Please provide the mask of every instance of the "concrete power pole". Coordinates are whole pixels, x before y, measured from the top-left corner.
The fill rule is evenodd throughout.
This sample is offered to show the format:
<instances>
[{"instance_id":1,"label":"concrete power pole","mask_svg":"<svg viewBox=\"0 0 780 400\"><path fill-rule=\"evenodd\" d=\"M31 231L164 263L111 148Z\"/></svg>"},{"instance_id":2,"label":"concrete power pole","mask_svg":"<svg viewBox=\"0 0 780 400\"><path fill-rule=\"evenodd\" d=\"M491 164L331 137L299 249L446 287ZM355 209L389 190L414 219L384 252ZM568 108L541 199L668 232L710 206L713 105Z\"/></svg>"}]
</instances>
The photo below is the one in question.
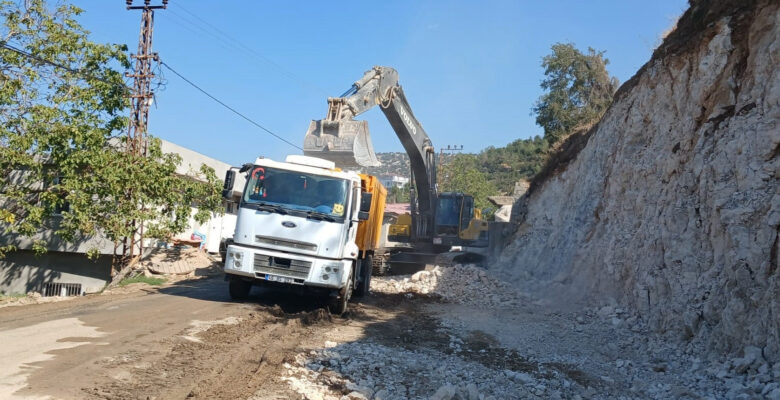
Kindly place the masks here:
<instances>
[{"instance_id":1,"label":"concrete power pole","mask_svg":"<svg viewBox=\"0 0 780 400\"><path fill-rule=\"evenodd\" d=\"M134 79L133 91L130 95L131 103L131 111L128 129L126 151L135 155L145 156L147 152L147 133L149 108L152 103L154 96L151 86L152 80L155 76L152 70L152 63L160 60L158 54L152 52L152 45L154 14L154 9L166 9L168 0L162 0L162 5L150 5L150 0L144 0L143 5L133 6L133 0L126 0L126 6L128 10L142 10L142 16L139 40L138 52L130 57L136 60L133 73L126 73L126 76ZM137 248L138 256L142 256L143 248L144 222L134 220L132 223L131 236L124 239L123 244L122 258L125 263L131 262Z\"/></svg>"}]
</instances>

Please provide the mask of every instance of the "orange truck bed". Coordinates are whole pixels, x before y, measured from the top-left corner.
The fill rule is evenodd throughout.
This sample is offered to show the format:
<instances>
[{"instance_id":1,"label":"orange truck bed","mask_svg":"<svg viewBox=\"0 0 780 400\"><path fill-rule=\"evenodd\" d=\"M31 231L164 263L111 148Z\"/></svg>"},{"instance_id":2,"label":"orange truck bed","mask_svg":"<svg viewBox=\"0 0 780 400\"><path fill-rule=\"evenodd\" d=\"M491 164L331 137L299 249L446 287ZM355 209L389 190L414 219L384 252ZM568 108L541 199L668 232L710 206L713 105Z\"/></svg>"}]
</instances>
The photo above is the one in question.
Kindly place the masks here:
<instances>
[{"instance_id":1,"label":"orange truck bed","mask_svg":"<svg viewBox=\"0 0 780 400\"><path fill-rule=\"evenodd\" d=\"M379 246L387 192L385 188L375 176L360 174L362 192L372 193L372 201L369 219L364 221L359 221L356 239L356 243L361 251L373 251Z\"/></svg>"}]
</instances>

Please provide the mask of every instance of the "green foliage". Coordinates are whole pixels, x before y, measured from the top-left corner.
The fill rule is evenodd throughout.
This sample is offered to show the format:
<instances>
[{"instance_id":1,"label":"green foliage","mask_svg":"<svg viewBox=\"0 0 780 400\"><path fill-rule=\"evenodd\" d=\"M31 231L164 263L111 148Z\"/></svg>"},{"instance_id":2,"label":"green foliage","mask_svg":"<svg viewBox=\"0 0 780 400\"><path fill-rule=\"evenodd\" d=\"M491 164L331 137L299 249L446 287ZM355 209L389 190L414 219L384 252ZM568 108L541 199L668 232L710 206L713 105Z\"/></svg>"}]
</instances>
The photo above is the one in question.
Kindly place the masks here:
<instances>
[{"instance_id":1,"label":"green foliage","mask_svg":"<svg viewBox=\"0 0 780 400\"><path fill-rule=\"evenodd\" d=\"M51 232L70 242L99 232L115 242L134 233L132 221L147 221L145 235L162 238L185 229L193 204L200 206L195 219L205 223L211 213L221 209L220 183L213 170L205 166L186 177L175 175L180 159L178 155L162 154L159 141L151 140L147 157L128 154L123 151L128 101L122 73L115 68L125 69L130 67L125 46L92 43L86 32L74 19L82 10L64 4L50 10L43 0L30 0L22 3L0 2L0 42L10 44L35 56L85 73L76 73L38 61L6 49L0 49L0 198L0 227L4 235L13 234L31 238L42 232ZM32 248L37 253L46 251L46 240L37 239ZM11 244L0 246L0 256L15 249ZM93 256L99 253L93 250L88 253ZM53 218L55 211L62 216Z\"/></svg>"},{"instance_id":2,"label":"green foliage","mask_svg":"<svg viewBox=\"0 0 780 400\"><path fill-rule=\"evenodd\" d=\"M549 146L546 140L538 136L528 139L518 139L503 147L498 148L490 146L476 155L478 168L496 188L499 193L512 195L515 183L520 180L530 180L536 173L540 171L546 159Z\"/></svg>"},{"instance_id":3,"label":"green foliage","mask_svg":"<svg viewBox=\"0 0 780 400\"><path fill-rule=\"evenodd\" d=\"M164 284L166 281L166 279L161 277L148 277L144 275L139 275L130 278L126 278L119 282L119 286L122 287L135 283L144 283L149 285L158 286Z\"/></svg>"},{"instance_id":4,"label":"green foliage","mask_svg":"<svg viewBox=\"0 0 780 400\"><path fill-rule=\"evenodd\" d=\"M478 157L472 154L458 154L453 157L445 164L439 168L439 192L461 192L474 196L476 207L481 209L493 207L487 197L498 193L494 185L478 167Z\"/></svg>"},{"instance_id":5,"label":"green foliage","mask_svg":"<svg viewBox=\"0 0 780 400\"><path fill-rule=\"evenodd\" d=\"M0 292L0 302L7 300L12 300L27 297L27 293L10 293Z\"/></svg>"},{"instance_id":6,"label":"green foliage","mask_svg":"<svg viewBox=\"0 0 780 400\"><path fill-rule=\"evenodd\" d=\"M611 103L613 95L618 86L618 80L609 76L606 67L608 59L604 58L604 52L589 48L587 54L583 54L570 43L558 43L552 46L552 54L544 57L542 63L546 77L540 85L547 92L538 99L533 109L537 116L536 123L544 128L544 137L551 144L555 143L566 134L572 132L576 127L597 121Z\"/></svg>"},{"instance_id":7,"label":"green foliage","mask_svg":"<svg viewBox=\"0 0 780 400\"><path fill-rule=\"evenodd\" d=\"M407 183L401 187L393 186L388 189L388 193L386 203L406 203L410 202L410 185Z\"/></svg>"}]
</instances>

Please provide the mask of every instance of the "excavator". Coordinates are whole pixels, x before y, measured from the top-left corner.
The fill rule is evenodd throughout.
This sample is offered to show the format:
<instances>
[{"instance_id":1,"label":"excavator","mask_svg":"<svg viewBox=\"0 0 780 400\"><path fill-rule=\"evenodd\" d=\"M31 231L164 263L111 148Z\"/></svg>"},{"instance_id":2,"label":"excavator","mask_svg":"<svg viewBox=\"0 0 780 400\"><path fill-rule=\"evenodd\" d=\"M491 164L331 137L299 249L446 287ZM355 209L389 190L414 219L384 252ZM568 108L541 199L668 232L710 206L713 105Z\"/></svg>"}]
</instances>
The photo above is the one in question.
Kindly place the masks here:
<instances>
[{"instance_id":1,"label":"excavator","mask_svg":"<svg viewBox=\"0 0 780 400\"><path fill-rule=\"evenodd\" d=\"M311 121L304 139L304 154L332 161L341 168L361 168L381 165L373 149L367 122L353 118L378 105L401 142L409 158L412 178L410 213L399 216L395 224L388 228L388 240L404 244L387 251L383 256L374 258L374 273L383 274L389 266L394 272L405 273L442 260L442 254L449 253L451 262L478 259L479 255L466 252L450 253L454 245L463 248L483 248L488 246L488 223L482 220L480 210L475 209L473 196L458 192L439 193L437 186L437 168L434 146L420 123L414 115L405 96L396 69L376 65L339 97L328 97L328 109L325 119Z\"/></svg>"}]
</instances>

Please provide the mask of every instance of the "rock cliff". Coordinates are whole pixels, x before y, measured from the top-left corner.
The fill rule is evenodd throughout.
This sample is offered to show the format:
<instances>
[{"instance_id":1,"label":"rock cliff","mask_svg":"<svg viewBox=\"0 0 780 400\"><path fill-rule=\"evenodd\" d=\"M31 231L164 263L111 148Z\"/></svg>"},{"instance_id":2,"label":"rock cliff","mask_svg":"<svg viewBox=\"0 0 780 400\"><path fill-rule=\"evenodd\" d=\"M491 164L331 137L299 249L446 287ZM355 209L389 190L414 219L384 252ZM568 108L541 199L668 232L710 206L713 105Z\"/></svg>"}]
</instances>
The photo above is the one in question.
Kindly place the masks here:
<instances>
[{"instance_id":1,"label":"rock cliff","mask_svg":"<svg viewBox=\"0 0 780 400\"><path fill-rule=\"evenodd\" d=\"M619 89L614 102L598 124L575 139L581 148L543 182L538 182L516 205L517 231L495 269L525 290L561 303L615 301L631 308L657 332L665 332L700 342L720 351L739 353L746 345L758 346L769 361L780 362L780 289L778 265L780 212L780 189L778 185L780 142L780 31L777 25L780 14L777 1L700 1L694 1L647 64Z\"/></svg>"}]
</instances>

